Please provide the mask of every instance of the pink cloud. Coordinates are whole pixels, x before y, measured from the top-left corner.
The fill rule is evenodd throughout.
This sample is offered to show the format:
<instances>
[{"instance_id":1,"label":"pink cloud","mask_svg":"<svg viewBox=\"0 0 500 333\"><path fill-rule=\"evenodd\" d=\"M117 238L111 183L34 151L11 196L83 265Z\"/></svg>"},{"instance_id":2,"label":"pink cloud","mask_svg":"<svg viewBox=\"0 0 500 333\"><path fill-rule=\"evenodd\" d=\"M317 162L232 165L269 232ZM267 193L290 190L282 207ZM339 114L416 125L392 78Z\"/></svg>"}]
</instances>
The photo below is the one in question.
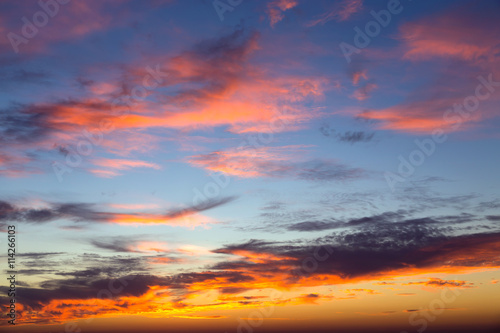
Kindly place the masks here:
<instances>
[{"instance_id":1,"label":"pink cloud","mask_svg":"<svg viewBox=\"0 0 500 333\"><path fill-rule=\"evenodd\" d=\"M137 160L115 159L100 158L92 161L93 164L102 167L106 169L91 169L90 171L96 175L102 177L110 178L115 176L122 175L116 170L129 170L133 168L148 168L159 169L161 168L158 164Z\"/></svg>"},{"instance_id":2,"label":"pink cloud","mask_svg":"<svg viewBox=\"0 0 500 333\"><path fill-rule=\"evenodd\" d=\"M284 18L284 12L297 6L299 1L295 0L275 0L268 3L267 8L267 13L269 17L271 27L273 27Z\"/></svg>"},{"instance_id":3,"label":"pink cloud","mask_svg":"<svg viewBox=\"0 0 500 333\"><path fill-rule=\"evenodd\" d=\"M494 59L495 55L498 51L498 33L497 22L472 11L465 7L460 7L458 9L405 24L400 28L401 34L401 38L407 49L404 57L417 60L435 57L454 57L470 61L481 61Z\"/></svg>"}]
</instances>

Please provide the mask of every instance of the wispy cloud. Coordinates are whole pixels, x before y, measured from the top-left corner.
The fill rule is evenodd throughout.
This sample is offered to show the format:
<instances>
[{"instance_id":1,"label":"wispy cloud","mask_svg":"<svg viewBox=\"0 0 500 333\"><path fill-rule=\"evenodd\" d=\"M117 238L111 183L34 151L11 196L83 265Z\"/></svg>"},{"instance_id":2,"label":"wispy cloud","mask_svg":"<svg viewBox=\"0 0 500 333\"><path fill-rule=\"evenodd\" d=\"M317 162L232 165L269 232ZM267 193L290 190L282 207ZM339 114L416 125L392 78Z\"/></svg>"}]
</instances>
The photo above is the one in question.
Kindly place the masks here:
<instances>
[{"instance_id":1,"label":"wispy cloud","mask_svg":"<svg viewBox=\"0 0 500 333\"><path fill-rule=\"evenodd\" d=\"M293 8L298 5L298 0L273 0L267 4L267 15L268 15L271 27L273 27L284 18L284 12Z\"/></svg>"},{"instance_id":2,"label":"wispy cloud","mask_svg":"<svg viewBox=\"0 0 500 333\"><path fill-rule=\"evenodd\" d=\"M253 149L232 149L224 151L218 151L207 154L197 155L190 157L189 162L196 166L206 168L207 170L221 172L231 175L244 178L262 177L283 178L294 178L303 180L320 181L339 180L339 181L359 178L364 176L363 170L329 160L306 160L301 156L300 151L301 147L286 146L284 147L261 147Z\"/></svg>"},{"instance_id":3,"label":"wispy cloud","mask_svg":"<svg viewBox=\"0 0 500 333\"><path fill-rule=\"evenodd\" d=\"M308 27L319 25L323 25L330 21L334 20L340 22L348 20L352 16L363 9L363 0L342 0L335 3L332 9L306 24Z\"/></svg>"},{"instance_id":4,"label":"wispy cloud","mask_svg":"<svg viewBox=\"0 0 500 333\"><path fill-rule=\"evenodd\" d=\"M233 201L236 197L223 197L216 199L206 200L201 204L168 210L164 213L140 212L142 213L130 212L125 213L98 209L97 205L85 203L73 203L53 204L47 203L44 208L34 209L36 208L19 207L5 201L0 201L0 222L6 222L13 221L29 223L47 223L53 221L65 219L75 222L120 223L118 224L165 224L174 226L193 227L217 222L209 217L198 214L201 212L218 207Z\"/></svg>"},{"instance_id":5,"label":"wispy cloud","mask_svg":"<svg viewBox=\"0 0 500 333\"><path fill-rule=\"evenodd\" d=\"M138 160L112 159L101 158L92 161L92 163L106 169L91 169L90 171L95 174L102 177L113 177L121 174L115 170L128 170L134 168L149 168L158 169L162 168L157 164Z\"/></svg>"},{"instance_id":6,"label":"wispy cloud","mask_svg":"<svg viewBox=\"0 0 500 333\"><path fill-rule=\"evenodd\" d=\"M424 285L430 287L448 288L453 287L472 288L474 287L474 283L469 282L465 281L455 280L443 280L439 278L432 278L427 281L417 282L410 282L405 284L408 285Z\"/></svg>"}]
</instances>

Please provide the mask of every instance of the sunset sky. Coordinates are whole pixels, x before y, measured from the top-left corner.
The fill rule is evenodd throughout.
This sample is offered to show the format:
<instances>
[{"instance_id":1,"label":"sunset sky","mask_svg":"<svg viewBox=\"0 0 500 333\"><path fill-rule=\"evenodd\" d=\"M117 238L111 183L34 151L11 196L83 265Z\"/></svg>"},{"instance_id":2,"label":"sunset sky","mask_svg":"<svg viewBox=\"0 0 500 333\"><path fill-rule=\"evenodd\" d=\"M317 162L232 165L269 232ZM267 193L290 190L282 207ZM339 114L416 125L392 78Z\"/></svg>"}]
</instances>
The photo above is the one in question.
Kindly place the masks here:
<instances>
[{"instance_id":1,"label":"sunset sky","mask_svg":"<svg viewBox=\"0 0 500 333\"><path fill-rule=\"evenodd\" d=\"M2 332L364 332L497 332L500 324L500 1L350 0L150 0L56 0L26 1L0 0L0 215ZM9 324L7 232L12 224L16 230L16 326Z\"/></svg>"}]
</instances>

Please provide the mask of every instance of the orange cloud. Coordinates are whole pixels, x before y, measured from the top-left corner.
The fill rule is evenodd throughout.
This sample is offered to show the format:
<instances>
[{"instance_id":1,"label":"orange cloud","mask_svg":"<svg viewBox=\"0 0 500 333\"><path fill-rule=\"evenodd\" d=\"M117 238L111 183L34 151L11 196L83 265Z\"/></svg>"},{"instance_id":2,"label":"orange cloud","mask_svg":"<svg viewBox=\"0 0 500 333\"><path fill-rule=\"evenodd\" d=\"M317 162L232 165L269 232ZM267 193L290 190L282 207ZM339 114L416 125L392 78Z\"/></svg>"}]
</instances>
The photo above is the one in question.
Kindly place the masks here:
<instances>
[{"instance_id":1,"label":"orange cloud","mask_svg":"<svg viewBox=\"0 0 500 333\"><path fill-rule=\"evenodd\" d=\"M277 172L284 171L285 166L281 166L278 162L286 162L293 156L291 153L296 151L296 147L280 147L276 148L270 147L263 147L252 149L233 149L225 151L219 151L211 153L207 155L200 155L192 156L189 160L190 163L196 166L205 168L210 171L221 172L231 175L246 178L260 177Z\"/></svg>"},{"instance_id":2,"label":"orange cloud","mask_svg":"<svg viewBox=\"0 0 500 333\"><path fill-rule=\"evenodd\" d=\"M373 110L363 111L357 115L362 118L380 121L378 128L404 132L422 134L431 133L436 130L441 130L445 132L452 132L460 130L466 130L478 123L484 118L494 117L498 110L489 106L482 107L474 112L466 112L462 106L461 109L468 116L462 116L459 112L454 109L455 105L462 105L465 97L474 95L473 91L461 97L439 97L413 102L409 102L379 110Z\"/></svg>"},{"instance_id":3,"label":"orange cloud","mask_svg":"<svg viewBox=\"0 0 500 333\"><path fill-rule=\"evenodd\" d=\"M87 97L76 100L66 100L53 103L39 103L9 110L16 118L33 117L40 121L31 130L41 133L35 142L14 142L11 146L13 150L40 149L50 150L57 148L76 151L77 145L83 141L89 141L88 132L92 138L92 154L99 154L106 151L123 157L137 151L142 152L155 148L160 137L147 133L146 130L160 128L186 131L226 126L233 133L294 131L303 128L305 123L322 115L318 108L306 107L306 103L323 98L328 85L328 79L321 77L280 74L271 69L251 63L249 58L259 50L258 34L246 35L243 30L238 30L228 36L202 42L189 50L167 58L163 55L151 58L147 62L159 64L148 69L141 64L130 65L124 72L130 79L129 86L143 87L144 81L157 83L159 88L148 90L151 95L147 100L133 98L128 91L111 80L101 80L97 83L83 86L87 89ZM119 175L118 171L139 167L158 168L153 163L127 162L135 160L121 160L104 164L103 159L88 160L83 156L83 160L106 168L89 167L89 171L100 177L113 177ZM158 89L170 89L172 94L159 93ZM112 101L108 95L112 92L120 95ZM224 41L224 48L214 47L220 40ZM281 8L289 8L289 5L280 4Z\"/></svg>"},{"instance_id":4,"label":"orange cloud","mask_svg":"<svg viewBox=\"0 0 500 333\"><path fill-rule=\"evenodd\" d=\"M168 252L169 250L167 243L163 242L159 242L143 241L145 242L140 242L133 245L132 249L139 252Z\"/></svg>"},{"instance_id":5,"label":"orange cloud","mask_svg":"<svg viewBox=\"0 0 500 333\"><path fill-rule=\"evenodd\" d=\"M307 146L284 146L282 147L263 147L255 148L249 147L230 149L223 151L218 151L206 154L191 156L187 161L195 166L201 167L214 172L221 172L238 177L247 178L263 177L284 178L288 177L312 181L322 181L345 180L355 179L364 176L364 171L360 169L356 169L336 162L331 160L308 160L303 157L301 149Z\"/></svg>"},{"instance_id":6,"label":"orange cloud","mask_svg":"<svg viewBox=\"0 0 500 333\"><path fill-rule=\"evenodd\" d=\"M359 114L359 117L369 119L381 121L380 128L405 132L422 133L429 133L436 129L442 129L446 131L450 131L453 125L441 117L445 110L454 104L444 105L442 110L436 105L436 102L444 102L442 101L429 101L417 102L409 104L396 106L381 110L365 111ZM442 111L440 114L436 112L428 112L431 107L433 110Z\"/></svg>"},{"instance_id":7,"label":"orange cloud","mask_svg":"<svg viewBox=\"0 0 500 333\"><path fill-rule=\"evenodd\" d=\"M231 260L218 264L210 271L183 273L173 277L136 276L143 284L132 284L140 293L102 300L54 299L44 303L39 311L30 311L25 317L34 322L50 319L65 320L88 317L95 309L100 308L99 316L109 316L139 314L146 316L163 316L163 317L192 315L207 310L223 310L257 306L315 304L320 300L347 299L355 297L356 292L371 294L377 294L376 290L360 288L344 290L349 296L339 297L315 292L292 298L284 298L284 292L302 288L368 281L380 281L388 278L396 278L435 271L461 273L470 271L491 269L498 266L499 243L496 234L477 237L465 236L460 240L440 242L435 248L431 246L420 249L419 254L440 253L444 256L429 255L428 261L419 259L420 264L418 268L397 264L400 268L393 270L384 269L354 277L343 274L313 272L309 275L296 276L291 272L302 263L294 250L280 252L269 243L253 241L239 246L233 245L213 252L221 254L237 255L244 260ZM278 299L249 296L228 296L251 290L260 290L270 288L280 290ZM434 279L424 282L427 285L441 287L445 286L464 287L468 285L465 281ZM215 297L200 297L213 289L222 291L222 295ZM173 262L169 259L160 259L150 258L150 263L163 264ZM333 262L317 269L331 269L338 266ZM416 296L413 292L400 292L396 296ZM60 311L62 315L55 318L53 314ZM259 250L259 244L269 248ZM456 265L448 268L447 263ZM110 283L106 279L105 286ZM146 248L152 248L149 243Z\"/></svg>"},{"instance_id":8,"label":"orange cloud","mask_svg":"<svg viewBox=\"0 0 500 333\"><path fill-rule=\"evenodd\" d=\"M174 217L170 217L158 214L132 214L114 213L109 215L109 222L114 223L127 225L154 224L164 224L192 228L199 226L205 226L210 224L218 223L215 219L195 213Z\"/></svg>"},{"instance_id":9,"label":"orange cloud","mask_svg":"<svg viewBox=\"0 0 500 333\"><path fill-rule=\"evenodd\" d=\"M159 264L161 265L174 263L178 262L178 260L167 257L151 257L153 258L148 258L148 262L152 264Z\"/></svg>"}]
</instances>

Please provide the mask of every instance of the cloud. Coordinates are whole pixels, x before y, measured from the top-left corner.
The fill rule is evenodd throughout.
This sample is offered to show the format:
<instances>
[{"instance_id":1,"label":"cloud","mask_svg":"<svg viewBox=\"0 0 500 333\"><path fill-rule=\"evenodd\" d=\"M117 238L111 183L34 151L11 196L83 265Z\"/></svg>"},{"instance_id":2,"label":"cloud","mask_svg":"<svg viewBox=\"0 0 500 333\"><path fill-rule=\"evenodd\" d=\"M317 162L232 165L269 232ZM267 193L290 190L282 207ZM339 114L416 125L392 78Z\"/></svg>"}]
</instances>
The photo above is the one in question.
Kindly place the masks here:
<instances>
[{"instance_id":1,"label":"cloud","mask_svg":"<svg viewBox=\"0 0 500 333\"><path fill-rule=\"evenodd\" d=\"M201 215L198 213L218 207L233 201L237 197L223 197L216 199L210 199L198 204L182 208L176 208L163 213L137 213L131 212L127 213L111 212L97 209L96 205L85 203L46 204L46 208L39 209L19 207L15 206L8 202L0 201L0 222L4 222L13 221L31 223L45 223L62 219L67 219L74 222L120 223L121 224L165 224L174 226L193 227L216 222L212 219Z\"/></svg>"},{"instance_id":2,"label":"cloud","mask_svg":"<svg viewBox=\"0 0 500 333\"><path fill-rule=\"evenodd\" d=\"M116 239L111 241L106 242L106 241L93 240L92 239L91 244L98 248L107 250L111 250L117 252L136 252L136 251L132 249L132 241L119 239Z\"/></svg>"},{"instance_id":3,"label":"cloud","mask_svg":"<svg viewBox=\"0 0 500 333\"><path fill-rule=\"evenodd\" d=\"M498 5L494 5L483 7L474 6L469 3L444 12L426 17L417 21L404 24L400 27L402 41L406 44L407 51L404 56L411 59L427 59L435 57L455 57L470 61L491 61L500 50L497 41L497 36L500 31L496 23L498 19Z\"/></svg>"},{"instance_id":4,"label":"cloud","mask_svg":"<svg viewBox=\"0 0 500 333\"><path fill-rule=\"evenodd\" d=\"M262 147L251 149L231 149L224 151L217 151L207 154L197 155L189 157L189 163L195 166L204 168L214 172L222 172L232 176L247 178L263 177L280 178L292 178L311 181L341 181L355 179L362 177L364 173L361 169L353 168L346 165L329 160L305 160L297 155L301 147L291 146L286 146L282 147Z\"/></svg>"},{"instance_id":5,"label":"cloud","mask_svg":"<svg viewBox=\"0 0 500 333\"><path fill-rule=\"evenodd\" d=\"M475 284L470 282L465 281L451 280L443 280L439 278L432 278L427 281L419 282L411 282L404 284L407 285L412 285L419 284L432 287L455 287L472 288Z\"/></svg>"},{"instance_id":6,"label":"cloud","mask_svg":"<svg viewBox=\"0 0 500 333\"><path fill-rule=\"evenodd\" d=\"M106 4L98 2L94 4L77 2L69 2L66 4L58 6L58 11L54 17L49 17L50 23L45 25L38 30L39 35L29 40L29 42L19 44L17 48L20 54L48 53L51 46L57 43L76 41L94 33L104 31L113 25L118 25L123 24L125 11L116 15L112 15L117 12L109 7L116 6L112 4ZM16 33L19 37L23 35L21 29L23 25L19 18L25 16L31 19L36 12L42 8L29 3L20 3L16 2L9 5L8 11L2 11L2 15L0 15L0 31L4 31L3 35L7 36L8 33ZM3 53L14 53L11 43L7 38L1 38L0 43Z\"/></svg>"},{"instance_id":7,"label":"cloud","mask_svg":"<svg viewBox=\"0 0 500 333\"><path fill-rule=\"evenodd\" d=\"M158 164L138 160L112 159L102 158L95 160L94 159L92 163L98 166L106 168L107 169L94 169L90 171L98 176L110 178L121 174L113 170L128 170L132 168L148 168L159 169L161 168Z\"/></svg>"},{"instance_id":8,"label":"cloud","mask_svg":"<svg viewBox=\"0 0 500 333\"><path fill-rule=\"evenodd\" d=\"M49 74L43 71L39 71L23 69L16 69L12 70L6 70L0 71L0 85L5 88L11 88L11 84L16 83L20 85L26 84L49 85L51 84L50 78L51 78Z\"/></svg>"},{"instance_id":9,"label":"cloud","mask_svg":"<svg viewBox=\"0 0 500 333\"><path fill-rule=\"evenodd\" d=\"M362 131L349 131L342 133L338 133L335 129L331 129L329 125L322 125L320 128L320 132L325 136L332 137L336 139L340 142L344 142L353 144L360 142L368 142L372 140L376 133L369 133Z\"/></svg>"},{"instance_id":10,"label":"cloud","mask_svg":"<svg viewBox=\"0 0 500 333\"><path fill-rule=\"evenodd\" d=\"M237 199L237 196L225 196L227 197L216 198L204 200L203 202L186 207L174 209L172 209L165 214L169 218L177 218L187 216L191 214L201 212L221 206L231 202Z\"/></svg>"},{"instance_id":11,"label":"cloud","mask_svg":"<svg viewBox=\"0 0 500 333\"><path fill-rule=\"evenodd\" d=\"M337 2L333 5L332 9L325 13L321 15L317 18L307 23L306 26L310 27L315 26L319 24L323 25L332 20L339 22L345 21L349 19L353 15L363 9L363 0L342 0Z\"/></svg>"},{"instance_id":12,"label":"cloud","mask_svg":"<svg viewBox=\"0 0 500 333\"><path fill-rule=\"evenodd\" d=\"M500 267L498 256L500 252L499 232L458 235L445 226L441 230L421 219L402 224L382 225L371 225L365 220L351 221L362 227L358 230L349 230L306 241L274 241L254 240L224 246L213 251L222 257L220 261L207 267L201 272L182 273L168 276L159 276L131 273L131 270L140 270L145 262L144 258L120 257L93 257L96 266L78 271L57 273L74 278L49 280L41 284L41 288L20 288L19 302L24 310L38 310L34 312L22 312L23 317L36 322L46 318L53 318L49 311L57 310L65 315L57 317L64 320L87 317L99 309L101 313L112 313L117 306L127 308L126 314L157 312L160 308L167 313L192 310L225 307L235 308L249 306L255 301L261 305L282 304L312 304L318 300L332 298L320 293L304 294L295 299L263 300L227 298L242 292L267 288L288 289L299 287L309 287L365 281L375 281L418 273L462 273ZM206 290L222 290L220 301L205 304L190 304L182 300ZM463 281L431 279L425 282L434 287L464 287L469 285ZM99 299L98 293L112 285L121 291L113 298ZM306 272L301 269L306 258L320 258L314 268ZM372 293L370 289L349 290ZM401 296L410 296L414 293L400 293ZM158 256L148 258L154 261ZM158 295L163 296L159 302Z\"/></svg>"},{"instance_id":13,"label":"cloud","mask_svg":"<svg viewBox=\"0 0 500 333\"><path fill-rule=\"evenodd\" d=\"M291 231L299 231L306 232L319 231L332 229L340 227L338 226L340 225L336 222L330 221L307 221L305 222L301 222L293 224L288 226L287 229Z\"/></svg>"},{"instance_id":14,"label":"cloud","mask_svg":"<svg viewBox=\"0 0 500 333\"><path fill-rule=\"evenodd\" d=\"M0 141L2 144L23 143L32 143L45 138L51 130L49 115L51 111L48 107L32 107L16 104L9 108L4 108L0 110L0 122L2 125L0 128Z\"/></svg>"},{"instance_id":15,"label":"cloud","mask_svg":"<svg viewBox=\"0 0 500 333\"><path fill-rule=\"evenodd\" d=\"M320 243L308 245L293 245L294 243L273 244L255 240L247 243L230 245L215 251L217 253L225 253L239 256L245 259L228 261L216 264L211 269L244 272L269 286L292 285L300 280L300 286L312 286L320 276L323 284L333 284L380 279L386 277L402 276L416 271L425 272L431 271L440 272L463 272L498 267L500 263L497 256L499 252L498 233L465 235L457 237L436 234L432 229L420 228L402 228L394 226L378 233L374 228L369 234L365 231L340 234L336 236L324 237ZM302 272L300 268L303 261L309 257L313 257L313 252L323 258L314 271Z\"/></svg>"},{"instance_id":16,"label":"cloud","mask_svg":"<svg viewBox=\"0 0 500 333\"><path fill-rule=\"evenodd\" d=\"M415 66L422 66L431 59L437 64L441 61L445 61L439 68L432 79L425 85L410 93L402 103L376 110L370 109L360 112L359 117L375 121L381 129L418 134L427 134L439 129L445 132L466 131L485 124L485 119L497 118L500 114L496 106L499 99L499 90L494 87L487 91L487 87L482 84L483 80L497 82L500 77L498 55L500 51L496 36L500 33L500 29L496 23L500 18L497 4L490 3L485 6L475 6L468 4L404 24L400 29L401 48L405 53L404 58ZM471 101L477 100L478 105L472 106ZM362 93L357 97L363 97ZM485 97L478 99L480 95Z\"/></svg>"},{"instance_id":17,"label":"cloud","mask_svg":"<svg viewBox=\"0 0 500 333\"><path fill-rule=\"evenodd\" d=\"M360 131L349 131L342 134L338 134L338 140L342 142L354 143L361 142L368 142L372 140L374 136L374 133L368 133Z\"/></svg>"},{"instance_id":18,"label":"cloud","mask_svg":"<svg viewBox=\"0 0 500 333\"><path fill-rule=\"evenodd\" d=\"M259 33L246 31L241 27L223 36L205 39L184 50L171 55L152 55L136 63L120 67L123 83L105 76L82 86L83 96L22 104L16 103L3 107L0 112L0 174L8 177L21 176L47 171L49 163L42 163L48 152L57 151L64 155L75 154L81 141L94 140L92 153L101 155L106 152L121 156L155 149L162 138L155 133L154 129L167 129L174 140L176 131L188 132L223 127L236 134L249 133L293 131L304 128L304 124L321 115L321 110L310 105L323 97L329 81L326 77L283 74L278 72L273 67L256 64L252 59L259 49ZM85 159L81 167L100 177L114 177L130 167L156 167L155 163L143 162L141 166L136 159L117 159L113 165L106 163L106 169L91 164L114 160L96 157ZM131 91L137 87L143 87L144 81L152 82L155 78L156 88L148 90L148 99L131 98Z\"/></svg>"},{"instance_id":19,"label":"cloud","mask_svg":"<svg viewBox=\"0 0 500 333\"><path fill-rule=\"evenodd\" d=\"M236 133L270 131L271 124L279 119L287 123L282 130L294 130L297 124L318 116L309 108L305 108L301 105L304 101L322 97L328 81L324 78L284 75L253 63L250 59L259 49L260 34L247 32L240 28L229 34L218 38L204 40L189 49L167 59L159 58L161 70L169 75L161 85L172 90L168 96L160 96L158 101L167 106L161 108L160 115L131 115L124 117L123 121L115 125L119 127L164 127L190 129L210 128L221 126L229 126L229 130ZM141 77L146 73L142 68L133 69L135 77ZM276 125L273 131L278 131Z\"/></svg>"},{"instance_id":20,"label":"cloud","mask_svg":"<svg viewBox=\"0 0 500 333\"><path fill-rule=\"evenodd\" d=\"M25 252L27 253L23 253L15 254L18 256L25 257L29 259L40 259L40 258L49 256L51 257L56 255L65 254L65 252ZM3 202L0 202L0 206L1 207L2 203ZM1 213L0 214L0 219L1 217ZM0 209L0 213L1 212L1 208Z\"/></svg>"},{"instance_id":21,"label":"cloud","mask_svg":"<svg viewBox=\"0 0 500 333\"><path fill-rule=\"evenodd\" d=\"M275 225L276 228L286 227L287 230L294 231L309 232L347 228L355 229L364 228L384 228L425 227L435 227L456 226L479 220L476 216L464 214L460 215L443 216L420 218L412 218L409 211L401 210L394 212L387 212L377 215L363 217L350 219L345 221L332 219L314 220L282 225Z\"/></svg>"},{"instance_id":22,"label":"cloud","mask_svg":"<svg viewBox=\"0 0 500 333\"><path fill-rule=\"evenodd\" d=\"M484 233L456 235L456 224L464 223L458 215L454 220L448 217L438 218L404 218L405 212L387 213L371 217L352 219L347 222L333 221L325 221L291 224L289 230L310 231L333 229L342 230L302 245L294 241L277 243L254 240L245 243L229 245L214 252L232 254L245 258L245 260L218 263L214 268L224 270L252 272L258 275L275 270L273 266L289 272L296 272L302 261L311 256L316 250L317 256L326 257L319 262L316 270L305 275L312 277L320 276L333 283L340 283L350 281L370 280L398 276L418 271L427 272L456 273L498 267L500 263L498 257L500 243L494 238L498 236L498 230ZM431 280L430 285L447 284L438 280ZM289 275L286 280L292 280Z\"/></svg>"},{"instance_id":23,"label":"cloud","mask_svg":"<svg viewBox=\"0 0 500 333\"><path fill-rule=\"evenodd\" d=\"M267 4L267 10L266 12L269 18L270 23L271 27L273 27L284 18L284 12L293 8L298 5L298 0L273 0Z\"/></svg>"},{"instance_id":24,"label":"cloud","mask_svg":"<svg viewBox=\"0 0 500 333\"><path fill-rule=\"evenodd\" d=\"M366 83L361 87L355 90L351 97L356 99L359 101L363 101L369 98L370 97L370 93L378 87L375 83Z\"/></svg>"}]
</instances>

